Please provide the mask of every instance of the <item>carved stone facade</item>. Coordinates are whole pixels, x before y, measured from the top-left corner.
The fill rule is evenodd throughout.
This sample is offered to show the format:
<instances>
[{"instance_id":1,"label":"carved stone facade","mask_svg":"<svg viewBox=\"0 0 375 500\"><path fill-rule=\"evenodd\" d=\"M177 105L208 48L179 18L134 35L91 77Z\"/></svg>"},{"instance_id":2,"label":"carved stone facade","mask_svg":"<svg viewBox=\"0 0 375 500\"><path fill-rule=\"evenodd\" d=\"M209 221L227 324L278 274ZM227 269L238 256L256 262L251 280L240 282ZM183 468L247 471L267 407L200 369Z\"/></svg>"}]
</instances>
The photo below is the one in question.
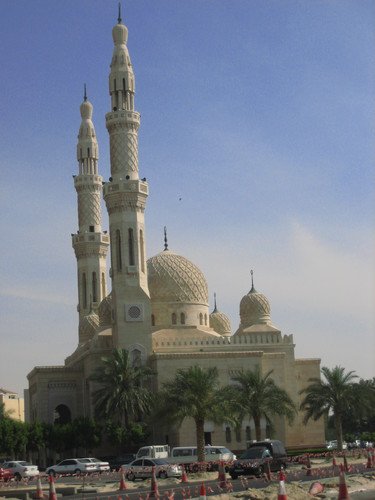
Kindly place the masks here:
<instances>
[{"instance_id":1,"label":"carved stone facade","mask_svg":"<svg viewBox=\"0 0 375 500\"><path fill-rule=\"evenodd\" d=\"M60 422L80 416L93 416L92 394L94 387L89 378L104 356L110 356L113 348L126 348L134 365L147 364L155 370L154 389L159 389L163 383L173 378L177 370L199 365L205 368L217 366L221 384L227 385L238 371L259 367L264 375L271 370L275 382L289 393L298 408L301 400L300 390L308 384L309 377L320 377L320 359L295 360L293 335L284 335L271 322L271 309L268 299L253 287L240 301L240 325L233 334L228 317L215 306L210 315L207 282L202 272L186 258L169 251L165 236L165 250L147 261L145 211L149 184L138 176L138 131L141 116L134 109L135 80L126 44L128 33L120 18L113 31L114 50L109 81L112 110L105 117L110 138L111 176L103 185L98 172L98 147L92 120L92 105L85 99L81 106L81 124L77 148L78 174L75 178L78 203L79 231L71 237L77 260L79 327L77 349L59 367L35 367L29 374L28 417L32 421ZM283 418L275 417L276 436L289 447L322 445L324 441L323 421L313 422L306 427L302 424L302 416L299 412L295 422L291 427ZM245 449L247 440L254 439L254 422L245 419L237 433L229 426L206 423L206 438L211 444L226 445L234 450ZM185 420L181 427L168 429L156 422L150 440L155 443L168 443L173 446L194 444L194 424ZM102 191L106 203L109 220L109 235L102 231L99 197ZM104 261L109 246L111 254L111 293L106 292L107 272ZM266 437L268 430L264 420L261 433Z\"/></svg>"}]
</instances>

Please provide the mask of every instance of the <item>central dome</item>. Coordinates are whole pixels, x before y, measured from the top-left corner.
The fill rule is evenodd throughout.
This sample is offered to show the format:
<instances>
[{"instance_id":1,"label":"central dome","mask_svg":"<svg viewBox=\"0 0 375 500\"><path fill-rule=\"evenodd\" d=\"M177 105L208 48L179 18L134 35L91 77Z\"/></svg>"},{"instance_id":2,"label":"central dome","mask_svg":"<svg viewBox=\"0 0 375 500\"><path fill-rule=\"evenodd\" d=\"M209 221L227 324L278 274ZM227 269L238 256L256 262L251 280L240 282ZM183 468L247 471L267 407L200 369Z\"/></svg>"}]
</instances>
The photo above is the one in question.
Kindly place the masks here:
<instances>
[{"instance_id":1,"label":"central dome","mask_svg":"<svg viewBox=\"0 0 375 500\"><path fill-rule=\"evenodd\" d=\"M206 280L202 272L194 264L184 257L176 254L168 250L164 250L147 261L148 273L148 282L151 300L158 302L170 302L192 303L208 305L208 288Z\"/></svg>"}]
</instances>

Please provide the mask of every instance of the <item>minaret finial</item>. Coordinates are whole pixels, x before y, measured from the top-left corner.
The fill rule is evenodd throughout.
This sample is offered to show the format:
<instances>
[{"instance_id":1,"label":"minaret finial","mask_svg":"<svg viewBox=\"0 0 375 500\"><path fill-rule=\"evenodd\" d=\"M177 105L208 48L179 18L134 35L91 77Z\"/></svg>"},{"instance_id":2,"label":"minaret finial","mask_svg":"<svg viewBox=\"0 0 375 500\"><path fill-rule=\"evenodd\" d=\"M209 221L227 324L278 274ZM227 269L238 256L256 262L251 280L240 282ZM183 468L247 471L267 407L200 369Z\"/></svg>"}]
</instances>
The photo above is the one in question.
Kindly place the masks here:
<instances>
[{"instance_id":1,"label":"minaret finial","mask_svg":"<svg viewBox=\"0 0 375 500\"><path fill-rule=\"evenodd\" d=\"M254 287L254 280L253 276L254 272L253 270L250 271L251 277L251 282L252 286L250 292L250 293L252 292L256 292L255 288Z\"/></svg>"},{"instance_id":2,"label":"minaret finial","mask_svg":"<svg viewBox=\"0 0 375 500\"><path fill-rule=\"evenodd\" d=\"M86 103L87 99L86 84L85 82L84 87L84 100Z\"/></svg>"},{"instance_id":3,"label":"minaret finial","mask_svg":"<svg viewBox=\"0 0 375 500\"><path fill-rule=\"evenodd\" d=\"M216 291L214 294L214 308L213 312L217 312L217 308L216 297Z\"/></svg>"},{"instance_id":4,"label":"minaret finial","mask_svg":"<svg viewBox=\"0 0 375 500\"><path fill-rule=\"evenodd\" d=\"M118 7L118 24L121 24L122 20L121 15L121 2L119 2Z\"/></svg>"},{"instance_id":5,"label":"minaret finial","mask_svg":"<svg viewBox=\"0 0 375 500\"><path fill-rule=\"evenodd\" d=\"M167 229L165 225L164 228L164 251L167 251L168 250L167 233Z\"/></svg>"}]
</instances>

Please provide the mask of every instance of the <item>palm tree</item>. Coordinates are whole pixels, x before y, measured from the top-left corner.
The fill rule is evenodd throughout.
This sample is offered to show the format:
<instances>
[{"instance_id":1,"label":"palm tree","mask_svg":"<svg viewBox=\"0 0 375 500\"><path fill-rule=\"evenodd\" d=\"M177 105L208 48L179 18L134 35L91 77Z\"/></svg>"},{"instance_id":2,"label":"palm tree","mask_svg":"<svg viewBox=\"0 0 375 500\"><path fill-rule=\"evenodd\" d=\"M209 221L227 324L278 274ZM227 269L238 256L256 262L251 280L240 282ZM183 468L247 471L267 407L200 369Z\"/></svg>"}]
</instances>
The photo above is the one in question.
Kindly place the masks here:
<instances>
[{"instance_id":1,"label":"palm tree","mask_svg":"<svg viewBox=\"0 0 375 500\"><path fill-rule=\"evenodd\" d=\"M100 387L94 391L92 396L95 408L95 413L97 417L111 420L117 417L118 420L123 423L126 429L130 428L132 422L140 420L144 415L148 414L151 408L153 400L152 392L145 386L145 382L147 382L154 373L149 367L143 366L132 366L128 352L124 349L114 349L111 357L102 357L102 365L96 369L90 379L100 384Z\"/></svg>"},{"instance_id":2,"label":"palm tree","mask_svg":"<svg viewBox=\"0 0 375 500\"><path fill-rule=\"evenodd\" d=\"M313 378L309 379L310 384L299 393L306 394L300 406L301 410L305 411L304 424L308 422L310 418L317 420L324 415L328 416L329 412L333 413L338 444L338 449L342 451L343 439L342 420L345 413L355 404L360 404L361 395L361 391L354 391L355 385L353 381L357 378L353 371L345 372L344 367L336 366L332 370L324 366L321 371L324 376L325 380L318 378Z\"/></svg>"},{"instance_id":3,"label":"palm tree","mask_svg":"<svg viewBox=\"0 0 375 500\"><path fill-rule=\"evenodd\" d=\"M264 417L269 425L272 426L272 416L277 415L285 415L289 423L293 422L296 412L296 408L292 400L286 391L277 386L271 377L272 369L263 376L258 365L254 370L240 371L231 379L238 384L231 386L236 395L239 408L239 417L241 421L247 415L254 420L256 439L257 441L261 440L261 418Z\"/></svg>"},{"instance_id":4,"label":"palm tree","mask_svg":"<svg viewBox=\"0 0 375 500\"><path fill-rule=\"evenodd\" d=\"M197 365L186 369L180 369L176 371L175 379L164 383L161 391L160 408L157 416L165 416L170 422L181 424L184 419L189 417L194 420L196 429L197 457L199 462L204 462L204 427L205 421L209 420L217 423L230 422L229 402L226 397L226 393L224 389L219 386L219 380L217 367L213 367L205 369Z\"/></svg>"}]
</instances>

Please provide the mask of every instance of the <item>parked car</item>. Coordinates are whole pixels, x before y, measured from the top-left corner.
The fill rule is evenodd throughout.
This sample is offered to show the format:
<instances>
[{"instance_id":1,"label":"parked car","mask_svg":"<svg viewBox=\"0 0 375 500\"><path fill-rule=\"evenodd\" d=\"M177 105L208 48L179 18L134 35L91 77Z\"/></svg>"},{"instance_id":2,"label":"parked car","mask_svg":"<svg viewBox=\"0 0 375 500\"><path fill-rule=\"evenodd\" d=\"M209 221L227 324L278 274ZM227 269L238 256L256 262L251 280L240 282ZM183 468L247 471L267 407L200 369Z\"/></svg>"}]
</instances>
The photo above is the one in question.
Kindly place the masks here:
<instances>
[{"instance_id":1,"label":"parked car","mask_svg":"<svg viewBox=\"0 0 375 500\"><path fill-rule=\"evenodd\" d=\"M93 463L97 466L99 472L109 471L110 469L109 462L105 461L102 461L96 458L91 457L86 460L88 460Z\"/></svg>"},{"instance_id":2,"label":"parked car","mask_svg":"<svg viewBox=\"0 0 375 500\"><path fill-rule=\"evenodd\" d=\"M268 465L271 471L276 471L286 467L287 463L287 456L285 448L282 442L277 440L268 440L251 443L249 448L229 467L228 471L233 480L239 476L246 475L252 475L259 476L267 471Z\"/></svg>"},{"instance_id":3,"label":"parked car","mask_svg":"<svg viewBox=\"0 0 375 500\"><path fill-rule=\"evenodd\" d=\"M179 477L182 475L182 467L176 464L171 464L165 459L148 459L137 459L127 464L122 465L126 477L129 481L133 481L136 479L144 479L152 477L152 470L155 466L155 473L158 478Z\"/></svg>"},{"instance_id":4,"label":"parked car","mask_svg":"<svg viewBox=\"0 0 375 500\"><path fill-rule=\"evenodd\" d=\"M14 474L11 469L0 467L0 480L4 482L7 482L15 478Z\"/></svg>"},{"instance_id":5,"label":"parked car","mask_svg":"<svg viewBox=\"0 0 375 500\"><path fill-rule=\"evenodd\" d=\"M122 466L122 465L127 464L131 462L136 458L135 454L131 453L127 453L129 454L123 454L119 456L111 456L103 457L103 461L108 461L110 469L118 471Z\"/></svg>"},{"instance_id":6,"label":"parked car","mask_svg":"<svg viewBox=\"0 0 375 500\"><path fill-rule=\"evenodd\" d=\"M99 467L96 463L92 462L87 458L82 458L78 459L66 459L62 461L57 464L50 466L46 469L46 474L50 475L63 474L73 474L94 473L99 471Z\"/></svg>"},{"instance_id":7,"label":"parked car","mask_svg":"<svg viewBox=\"0 0 375 500\"><path fill-rule=\"evenodd\" d=\"M17 480L19 480L22 478L31 478L35 477L39 475L39 471L37 466L25 461L8 461L1 464L2 468L11 470Z\"/></svg>"}]
</instances>

